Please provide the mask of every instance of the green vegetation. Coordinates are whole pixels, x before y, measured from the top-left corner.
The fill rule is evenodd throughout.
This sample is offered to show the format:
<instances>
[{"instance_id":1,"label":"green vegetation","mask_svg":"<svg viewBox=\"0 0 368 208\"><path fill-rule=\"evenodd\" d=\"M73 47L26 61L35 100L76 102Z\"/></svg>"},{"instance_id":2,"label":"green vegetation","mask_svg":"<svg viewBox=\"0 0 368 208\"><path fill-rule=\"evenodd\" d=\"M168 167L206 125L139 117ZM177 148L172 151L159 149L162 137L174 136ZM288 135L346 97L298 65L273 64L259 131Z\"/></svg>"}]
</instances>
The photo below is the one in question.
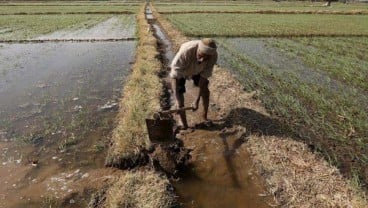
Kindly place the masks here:
<instances>
[{"instance_id":1,"label":"green vegetation","mask_svg":"<svg viewBox=\"0 0 368 208\"><path fill-rule=\"evenodd\" d=\"M242 46L258 40L254 39L244 43L241 39L223 39L219 40L223 49L221 53L228 67L237 73L246 90L257 90L261 99L269 111L283 122L291 126L295 133L316 149L324 154L329 161L342 169L345 174L359 173L361 179L365 180L364 175L365 168L368 162L368 119L367 108L368 104L367 71L367 62L363 60L367 51L368 38L300 38L296 39L277 39L259 40L266 43L255 47L265 47L272 55L274 59L281 59L277 64L255 58L254 51ZM291 62L295 62L294 68L289 68ZM265 59L271 59L268 55L264 53ZM299 69L296 64L301 65Z\"/></svg>"},{"instance_id":2,"label":"green vegetation","mask_svg":"<svg viewBox=\"0 0 368 208\"><path fill-rule=\"evenodd\" d=\"M195 4L181 4L177 3L167 4L162 4L156 3L155 6L159 12L177 12L200 11L216 11L220 12L251 11L304 11L331 11L329 12L336 11L368 11L368 6L364 5L354 4L343 4L339 3L335 4L331 7L325 7L322 2L315 3L307 2L284 2L280 3L270 2L261 2L259 3L246 3L242 4L220 3L207 3L205 4L201 3Z\"/></svg>"},{"instance_id":3,"label":"green vegetation","mask_svg":"<svg viewBox=\"0 0 368 208\"><path fill-rule=\"evenodd\" d=\"M8 16L0 16L0 40L15 39L23 39L30 38L34 37L38 35L45 34L53 32L57 30L77 28L87 28L92 26L98 23L111 17L111 15L10 15Z\"/></svg>"},{"instance_id":4,"label":"green vegetation","mask_svg":"<svg viewBox=\"0 0 368 208\"><path fill-rule=\"evenodd\" d=\"M107 12L105 13L112 12L130 12L134 13L138 11L139 7L140 6L111 5L99 5L101 6L93 5L87 5L73 6L65 5L53 6L41 5L43 6L37 5L28 5L10 6L2 5L0 8L0 14L19 14L19 13L23 14L46 13L80 13Z\"/></svg>"},{"instance_id":5,"label":"green vegetation","mask_svg":"<svg viewBox=\"0 0 368 208\"><path fill-rule=\"evenodd\" d=\"M297 36L320 35L368 35L368 15L335 15L285 14L176 14L172 15L167 15L167 18L178 28L183 31L185 35L194 36L222 36L226 37L241 36Z\"/></svg>"},{"instance_id":6,"label":"green vegetation","mask_svg":"<svg viewBox=\"0 0 368 208\"><path fill-rule=\"evenodd\" d=\"M309 66L326 72L333 78L345 83L368 91L368 73L367 69L368 63L368 38L303 38L299 39L274 39L268 43L281 49L291 57L300 57Z\"/></svg>"}]
</instances>

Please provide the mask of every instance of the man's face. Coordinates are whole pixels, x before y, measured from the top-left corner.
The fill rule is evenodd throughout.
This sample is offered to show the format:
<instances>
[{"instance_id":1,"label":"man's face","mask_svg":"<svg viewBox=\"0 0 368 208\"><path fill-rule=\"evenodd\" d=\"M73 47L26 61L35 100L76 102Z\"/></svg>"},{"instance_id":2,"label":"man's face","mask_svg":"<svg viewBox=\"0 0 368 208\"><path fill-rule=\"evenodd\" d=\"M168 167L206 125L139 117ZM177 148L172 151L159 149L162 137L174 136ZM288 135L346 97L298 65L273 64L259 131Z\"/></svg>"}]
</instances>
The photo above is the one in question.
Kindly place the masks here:
<instances>
[{"instance_id":1,"label":"man's face","mask_svg":"<svg viewBox=\"0 0 368 208\"><path fill-rule=\"evenodd\" d=\"M210 55L205 54L199 51L197 51L197 63L200 64L204 61L208 60L210 57Z\"/></svg>"}]
</instances>

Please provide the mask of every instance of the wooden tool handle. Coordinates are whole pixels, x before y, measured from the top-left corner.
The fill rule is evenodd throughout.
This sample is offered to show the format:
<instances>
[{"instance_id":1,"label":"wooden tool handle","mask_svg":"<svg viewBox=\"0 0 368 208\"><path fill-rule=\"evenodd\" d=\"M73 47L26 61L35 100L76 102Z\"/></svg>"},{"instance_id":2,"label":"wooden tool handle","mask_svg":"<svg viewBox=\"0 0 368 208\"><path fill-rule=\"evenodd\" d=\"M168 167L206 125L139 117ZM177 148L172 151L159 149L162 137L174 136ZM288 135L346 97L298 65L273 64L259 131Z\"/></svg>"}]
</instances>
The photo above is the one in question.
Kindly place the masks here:
<instances>
[{"instance_id":1,"label":"wooden tool handle","mask_svg":"<svg viewBox=\"0 0 368 208\"><path fill-rule=\"evenodd\" d=\"M176 113L182 111L192 110L195 108L191 107L184 107L182 108L169 110L163 111L158 112L161 114L169 114Z\"/></svg>"}]
</instances>

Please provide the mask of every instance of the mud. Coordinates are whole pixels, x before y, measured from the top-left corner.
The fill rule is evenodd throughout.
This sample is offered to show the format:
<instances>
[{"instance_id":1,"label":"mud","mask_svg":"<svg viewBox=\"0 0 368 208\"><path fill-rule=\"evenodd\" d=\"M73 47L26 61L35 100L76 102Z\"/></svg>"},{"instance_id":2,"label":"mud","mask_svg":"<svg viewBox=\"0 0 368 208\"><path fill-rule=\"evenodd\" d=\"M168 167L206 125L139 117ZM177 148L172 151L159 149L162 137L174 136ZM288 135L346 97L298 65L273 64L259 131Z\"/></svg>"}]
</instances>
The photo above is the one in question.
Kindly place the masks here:
<instances>
[{"instance_id":1,"label":"mud","mask_svg":"<svg viewBox=\"0 0 368 208\"><path fill-rule=\"evenodd\" d=\"M90 28L85 28L79 29L72 31L57 31L53 33L46 35L42 35L34 39L40 40L47 39L82 39L80 40L87 39L117 39L121 38L134 37L135 34L134 17L133 15L126 15L124 16L115 16Z\"/></svg>"},{"instance_id":2,"label":"mud","mask_svg":"<svg viewBox=\"0 0 368 208\"><path fill-rule=\"evenodd\" d=\"M0 60L2 64L0 79L0 152L2 156L0 162L0 198L0 207L23 207L26 202L31 207L48 206L70 196L77 191L75 186L79 186L78 182L88 175L91 169L102 167L106 154L107 140L114 125L114 119L117 112L117 104L125 77L129 73L130 63L133 59L135 42L58 43L0 44ZM78 202L76 198L62 207L85 207L89 198L79 192Z\"/></svg>"},{"instance_id":3,"label":"mud","mask_svg":"<svg viewBox=\"0 0 368 208\"><path fill-rule=\"evenodd\" d=\"M191 156L190 155L191 149L185 148L183 144L180 140L176 140L176 141L168 145L156 145L155 150L151 155L151 162L154 169L163 172L170 178L176 178L181 176L183 171L187 170Z\"/></svg>"}]
</instances>

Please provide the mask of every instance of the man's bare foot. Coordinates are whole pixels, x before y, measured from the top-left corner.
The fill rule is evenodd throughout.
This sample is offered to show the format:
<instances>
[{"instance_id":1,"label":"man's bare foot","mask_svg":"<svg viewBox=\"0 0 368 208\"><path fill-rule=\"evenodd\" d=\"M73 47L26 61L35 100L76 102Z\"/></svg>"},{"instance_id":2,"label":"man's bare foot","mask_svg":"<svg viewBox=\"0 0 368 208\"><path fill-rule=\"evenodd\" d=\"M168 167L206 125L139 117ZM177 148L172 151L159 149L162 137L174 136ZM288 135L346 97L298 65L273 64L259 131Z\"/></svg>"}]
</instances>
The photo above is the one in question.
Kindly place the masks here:
<instances>
[{"instance_id":1,"label":"man's bare foot","mask_svg":"<svg viewBox=\"0 0 368 208\"><path fill-rule=\"evenodd\" d=\"M206 120L202 122L195 125L196 128L206 128L213 127L214 125L214 123L210 120Z\"/></svg>"},{"instance_id":2,"label":"man's bare foot","mask_svg":"<svg viewBox=\"0 0 368 208\"><path fill-rule=\"evenodd\" d=\"M174 128L174 134L177 134L182 131L187 129L189 128L181 125L177 126Z\"/></svg>"}]
</instances>

